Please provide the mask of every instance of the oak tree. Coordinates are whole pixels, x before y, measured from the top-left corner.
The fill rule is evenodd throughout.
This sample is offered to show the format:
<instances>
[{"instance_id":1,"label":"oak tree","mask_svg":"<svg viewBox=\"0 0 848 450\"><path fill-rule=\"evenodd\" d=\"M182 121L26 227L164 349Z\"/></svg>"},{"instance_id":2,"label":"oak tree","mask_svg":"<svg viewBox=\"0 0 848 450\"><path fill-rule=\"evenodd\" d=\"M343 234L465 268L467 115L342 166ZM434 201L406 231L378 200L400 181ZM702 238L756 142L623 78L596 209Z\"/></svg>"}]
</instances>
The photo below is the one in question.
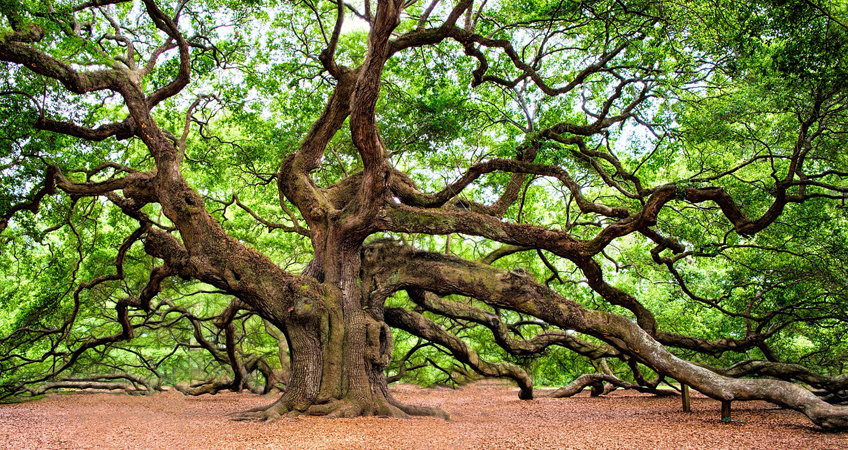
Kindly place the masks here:
<instances>
[{"instance_id":1,"label":"oak tree","mask_svg":"<svg viewBox=\"0 0 848 450\"><path fill-rule=\"evenodd\" d=\"M846 99L847 11L826 1L671 2L644 0L548 1L394 0L277 2L273 0L1 0L2 130L0 229L3 247L5 327L0 377L6 394L37 393L56 387L155 386L110 359L109 349L153 333L208 352L215 361L232 368L232 378L190 387L190 393L243 388L256 370L282 392L277 402L254 414L265 419L301 414L336 416L446 414L438 409L402 404L392 397L387 384L413 369L412 354L424 347L438 348L478 375L512 378L524 400L533 398L533 372L523 361L557 346L595 362L599 373L585 375L556 395L570 395L590 385L596 395L618 386L659 393L659 383L672 378L720 401L763 400L800 411L824 429L848 429L845 362L846 300ZM125 372L85 378L61 377L89 358ZM277 340L278 363L238 345L270 336ZM191 310L175 298L228 298L226 307ZM140 367L162 380L162 358L140 357ZM403 352L394 352L397 336L405 338Z\"/></svg>"}]
</instances>

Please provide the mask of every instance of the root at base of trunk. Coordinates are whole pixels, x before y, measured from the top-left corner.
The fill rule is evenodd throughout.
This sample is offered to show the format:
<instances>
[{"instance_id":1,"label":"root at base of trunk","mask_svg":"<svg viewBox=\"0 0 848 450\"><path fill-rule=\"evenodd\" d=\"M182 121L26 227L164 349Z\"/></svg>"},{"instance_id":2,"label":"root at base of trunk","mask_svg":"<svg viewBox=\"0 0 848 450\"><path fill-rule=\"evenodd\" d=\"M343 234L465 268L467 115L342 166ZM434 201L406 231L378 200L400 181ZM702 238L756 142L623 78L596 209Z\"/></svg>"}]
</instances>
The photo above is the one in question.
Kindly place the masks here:
<instances>
[{"instance_id":1,"label":"root at base of trunk","mask_svg":"<svg viewBox=\"0 0 848 450\"><path fill-rule=\"evenodd\" d=\"M269 423L285 418L294 418L302 415L311 416L321 416L329 418L348 418L372 416L391 418L408 418L412 416L432 416L449 420L450 416L440 408L419 406L403 404L394 400L370 401L360 401L349 399L336 399L323 403L291 405L281 399L268 406L255 408L235 414L234 420L251 421L259 421Z\"/></svg>"}]
</instances>

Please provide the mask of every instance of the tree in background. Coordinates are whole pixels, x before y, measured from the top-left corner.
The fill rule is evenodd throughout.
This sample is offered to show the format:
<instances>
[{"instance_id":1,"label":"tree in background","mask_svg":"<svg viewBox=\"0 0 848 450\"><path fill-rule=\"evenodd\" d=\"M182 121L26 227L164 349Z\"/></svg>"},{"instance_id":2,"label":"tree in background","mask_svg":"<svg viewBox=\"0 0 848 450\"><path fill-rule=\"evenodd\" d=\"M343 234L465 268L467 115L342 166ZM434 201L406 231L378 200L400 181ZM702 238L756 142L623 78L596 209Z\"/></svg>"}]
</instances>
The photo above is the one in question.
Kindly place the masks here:
<instances>
[{"instance_id":1,"label":"tree in background","mask_svg":"<svg viewBox=\"0 0 848 450\"><path fill-rule=\"evenodd\" d=\"M846 11L819 0L781 2L525 1L333 2L96 0L88 2L4 0L0 58L4 62L2 184L3 335L0 381L7 396L66 386L112 387L116 378L147 390L178 379L198 379L212 362L232 368L232 377L180 388L195 394L229 388L282 389L281 397L256 417L305 414L334 416L436 414L443 411L403 404L393 399L386 384L419 367L415 355L434 347L480 375L512 378L524 399L532 398L533 357L558 347L591 360L600 373L577 379L562 395L591 384L596 394L618 385L654 392L667 376L723 401L760 399L798 410L826 429L848 428L845 400L846 210L845 97ZM188 361L180 349L204 349L203 360Z\"/></svg>"}]
</instances>

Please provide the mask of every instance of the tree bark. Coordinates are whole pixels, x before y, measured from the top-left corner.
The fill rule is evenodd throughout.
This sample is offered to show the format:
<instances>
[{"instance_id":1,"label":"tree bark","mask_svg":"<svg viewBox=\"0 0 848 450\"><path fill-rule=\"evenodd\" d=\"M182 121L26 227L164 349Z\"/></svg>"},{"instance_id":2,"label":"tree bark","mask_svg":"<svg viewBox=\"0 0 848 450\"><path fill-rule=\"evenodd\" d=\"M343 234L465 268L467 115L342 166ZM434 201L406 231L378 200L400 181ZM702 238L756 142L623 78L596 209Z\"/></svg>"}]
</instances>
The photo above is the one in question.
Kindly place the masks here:
<instances>
[{"instance_id":1,"label":"tree bark","mask_svg":"<svg viewBox=\"0 0 848 450\"><path fill-rule=\"evenodd\" d=\"M410 285L442 295L455 294L473 297L492 305L531 315L563 328L573 330L593 336L604 341L657 372L691 386L706 395L722 401L745 400L763 400L802 412L823 429L848 430L848 407L829 404L804 387L780 380L728 378L673 355L648 332L627 318L603 311L589 310L526 277L489 266L438 253L420 252L389 243L374 247L371 251L382 254L382 263L394 269L376 274L371 282L374 295L387 296L398 289L408 289Z\"/></svg>"}]
</instances>

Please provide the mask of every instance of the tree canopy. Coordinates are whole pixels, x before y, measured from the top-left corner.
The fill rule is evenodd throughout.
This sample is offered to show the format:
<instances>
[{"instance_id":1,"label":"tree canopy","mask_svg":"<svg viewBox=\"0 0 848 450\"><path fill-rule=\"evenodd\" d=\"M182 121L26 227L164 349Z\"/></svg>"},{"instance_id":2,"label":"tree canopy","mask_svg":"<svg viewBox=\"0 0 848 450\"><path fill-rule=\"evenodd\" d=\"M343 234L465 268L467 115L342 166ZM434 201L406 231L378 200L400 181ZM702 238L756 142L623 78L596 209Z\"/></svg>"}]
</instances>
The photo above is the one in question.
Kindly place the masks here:
<instances>
[{"instance_id":1,"label":"tree canopy","mask_svg":"<svg viewBox=\"0 0 848 450\"><path fill-rule=\"evenodd\" d=\"M248 0L0 0L0 108L0 398L15 399L67 386L151 391L170 384L189 394L246 389L281 392L279 400L255 415L265 419L302 414L340 416L446 414L438 409L401 404L386 387L392 381L458 382L480 376L511 378L525 400L533 397L533 384L568 385L554 395L567 396L590 385L598 396L620 386L663 395L660 384L687 384L720 401L761 399L800 411L825 429L848 429L848 230L848 122L848 6L824 0L691 1L613 0L423 0L304 1Z\"/></svg>"}]
</instances>

